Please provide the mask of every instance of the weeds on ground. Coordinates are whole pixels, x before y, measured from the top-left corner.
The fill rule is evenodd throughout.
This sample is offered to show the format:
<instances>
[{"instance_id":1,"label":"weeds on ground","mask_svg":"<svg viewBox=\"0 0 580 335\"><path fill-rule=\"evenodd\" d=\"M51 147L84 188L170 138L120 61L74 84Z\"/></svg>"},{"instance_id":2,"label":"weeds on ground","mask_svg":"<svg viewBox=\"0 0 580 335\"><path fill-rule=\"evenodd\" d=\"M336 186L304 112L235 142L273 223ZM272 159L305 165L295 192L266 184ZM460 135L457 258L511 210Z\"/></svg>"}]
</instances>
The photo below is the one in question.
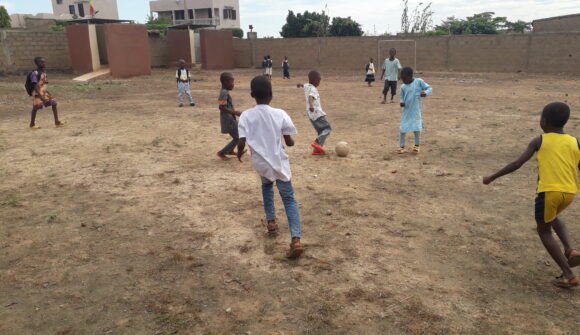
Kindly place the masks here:
<instances>
[{"instance_id":1,"label":"weeds on ground","mask_svg":"<svg viewBox=\"0 0 580 335\"><path fill-rule=\"evenodd\" d=\"M14 195L8 195L4 201L0 202L0 205L3 206L9 206L16 207L20 205L20 203L16 196Z\"/></svg>"},{"instance_id":2,"label":"weeds on ground","mask_svg":"<svg viewBox=\"0 0 580 335\"><path fill-rule=\"evenodd\" d=\"M151 145L156 147L159 146L164 139L164 138L158 136L158 137L155 138L151 143Z\"/></svg>"},{"instance_id":3,"label":"weeds on ground","mask_svg":"<svg viewBox=\"0 0 580 335\"><path fill-rule=\"evenodd\" d=\"M48 215L46 219L46 223L49 224L53 223L57 218L58 216L59 215L54 213L49 215Z\"/></svg>"}]
</instances>

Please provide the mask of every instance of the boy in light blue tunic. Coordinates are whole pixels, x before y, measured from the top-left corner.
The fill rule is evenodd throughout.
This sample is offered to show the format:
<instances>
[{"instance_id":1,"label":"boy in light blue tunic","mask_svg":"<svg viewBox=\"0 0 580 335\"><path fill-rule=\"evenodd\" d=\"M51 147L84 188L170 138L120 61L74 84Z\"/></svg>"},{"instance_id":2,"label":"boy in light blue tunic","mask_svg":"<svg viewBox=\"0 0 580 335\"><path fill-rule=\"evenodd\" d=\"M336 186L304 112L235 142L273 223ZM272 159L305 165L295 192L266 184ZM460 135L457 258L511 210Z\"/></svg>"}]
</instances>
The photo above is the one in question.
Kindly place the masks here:
<instances>
[{"instance_id":1,"label":"boy in light blue tunic","mask_svg":"<svg viewBox=\"0 0 580 335\"><path fill-rule=\"evenodd\" d=\"M400 132L400 148L398 151L399 155L405 153L406 134L413 131L415 138L415 144L413 148L413 153L419 153L420 149L421 132L423 128L422 119L422 103L421 99L432 94L432 87L420 78L413 78L413 69L409 67L404 67L401 72L401 78L404 84L401 88L400 105L403 108L401 117Z\"/></svg>"}]
</instances>

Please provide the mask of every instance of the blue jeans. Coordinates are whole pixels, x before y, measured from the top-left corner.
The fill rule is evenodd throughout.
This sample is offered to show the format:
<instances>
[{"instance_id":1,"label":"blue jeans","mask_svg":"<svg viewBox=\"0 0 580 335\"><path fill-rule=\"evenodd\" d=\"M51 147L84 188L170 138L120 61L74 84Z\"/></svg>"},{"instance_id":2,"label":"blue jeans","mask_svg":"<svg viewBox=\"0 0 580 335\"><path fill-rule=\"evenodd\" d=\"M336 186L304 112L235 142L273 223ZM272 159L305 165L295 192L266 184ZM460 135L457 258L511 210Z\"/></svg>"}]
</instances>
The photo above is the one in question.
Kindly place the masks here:
<instances>
[{"instance_id":1,"label":"blue jeans","mask_svg":"<svg viewBox=\"0 0 580 335\"><path fill-rule=\"evenodd\" d=\"M421 142L421 131L415 131L414 134L415 140L415 144L416 146L420 146ZM400 147L403 148L405 147L406 141L406 133L400 133Z\"/></svg>"},{"instance_id":2,"label":"blue jeans","mask_svg":"<svg viewBox=\"0 0 580 335\"><path fill-rule=\"evenodd\" d=\"M291 237L301 237L301 225L298 204L294 197L294 192L291 181L285 182L277 179L276 184L284 205L288 221L291 234ZM262 192L265 212L267 220L276 220L276 211L274 203L274 197L273 182L261 176L262 186Z\"/></svg>"}]
</instances>

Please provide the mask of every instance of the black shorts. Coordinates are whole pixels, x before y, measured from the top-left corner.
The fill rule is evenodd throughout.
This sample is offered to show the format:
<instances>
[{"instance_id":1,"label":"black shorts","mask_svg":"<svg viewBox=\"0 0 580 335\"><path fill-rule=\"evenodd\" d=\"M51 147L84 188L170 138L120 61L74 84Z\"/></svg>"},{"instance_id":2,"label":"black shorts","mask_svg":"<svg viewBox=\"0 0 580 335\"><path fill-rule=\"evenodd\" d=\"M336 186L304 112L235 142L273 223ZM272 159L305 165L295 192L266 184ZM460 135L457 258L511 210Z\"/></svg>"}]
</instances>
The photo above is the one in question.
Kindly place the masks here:
<instances>
[{"instance_id":1,"label":"black shorts","mask_svg":"<svg viewBox=\"0 0 580 335\"><path fill-rule=\"evenodd\" d=\"M391 81L385 80L384 88L383 91L383 95L387 95L388 91L389 93L389 87L392 95L396 95L397 89L397 81Z\"/></svg>"}]
</instances>

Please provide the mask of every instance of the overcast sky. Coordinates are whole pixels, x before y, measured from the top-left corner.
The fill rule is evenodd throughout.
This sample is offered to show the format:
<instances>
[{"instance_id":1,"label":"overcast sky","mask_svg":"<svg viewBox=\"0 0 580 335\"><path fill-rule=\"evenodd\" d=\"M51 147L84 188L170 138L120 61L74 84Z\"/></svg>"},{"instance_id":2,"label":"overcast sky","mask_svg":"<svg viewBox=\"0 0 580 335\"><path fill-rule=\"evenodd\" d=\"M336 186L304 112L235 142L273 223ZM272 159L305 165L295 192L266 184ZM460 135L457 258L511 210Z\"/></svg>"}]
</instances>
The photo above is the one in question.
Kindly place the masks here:
<instances>
[{"instance_id":1,"label":"overcast sky","mask_svg":"<svg viewBox=\"0 0 580 335\"><path fill-rule=\"evenodd\" d=\"M350 16L355 20L363 25L363 31L370 33L398 32L400 28L400 18L402 10L402 0L292 0L281 2L270 0L240 0L240 13L242 28L246 31L249 24L253 25L261 37L268 36L278 37L288 11L302 12L306 10L322 11L327 4L330 16ZM453 16L462 18L478 12L492 11L499 16L506 16L513 21L520 19L525 21L554 16L580 13L580 0L433 0L434 23L437 24L446 17ZM52 9L51 0L0 0L0 5L4 5L10 13L28 13L33 14L41 12L50 13ZM144 23L149 12L149 0L117 0L121 19L129 19ZM420 1L409 0L410 7L414 8Z\"/></svg>"}]
</instances>

